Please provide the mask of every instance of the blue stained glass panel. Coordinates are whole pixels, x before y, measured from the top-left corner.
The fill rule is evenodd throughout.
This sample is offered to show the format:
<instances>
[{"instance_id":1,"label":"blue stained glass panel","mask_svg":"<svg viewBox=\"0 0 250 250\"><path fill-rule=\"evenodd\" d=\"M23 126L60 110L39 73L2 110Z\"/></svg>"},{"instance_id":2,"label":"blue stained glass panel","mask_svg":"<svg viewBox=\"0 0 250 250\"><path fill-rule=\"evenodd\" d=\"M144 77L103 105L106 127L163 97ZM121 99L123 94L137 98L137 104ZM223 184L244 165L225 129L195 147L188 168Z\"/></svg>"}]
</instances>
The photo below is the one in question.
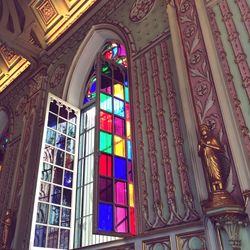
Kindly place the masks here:
<instances>
[{"instance_id":1,"label":"blue stained glass panel","mask_svg":"<svg viewBox=\"0 0 250 250\"><path fill-rule=\"evenodd\" d=\"M132 158L132 148L131 141L129 140L127 140L127 156L130 161Z\"/></svg>"},{"instance_id":2,"label":"blue stained glass panel","mask_svg":"<svg viewBox=\"0 0 250 250\"><path fill-rule=\"evenodd\" d=\"M54 227L49 227L48 230L47 245L47 247L52 248L57 248L59 235L58 236L59 232L59 229Z\"/></svg>"},{"instance_id":3,"label":"blue stained glass panel","mask_svg":"<svg viewBox=\"0 0 250 250\"><path fill-rule=\"evenodd\" d=\"M63 166L64 164L64 155L65 153L63 151L59 150L57 150L56 157L56 164L60 166Z\"/></svg>"},{"instance_id":4,"label":"blue stained glass panel","mask_svg":"<svg viewBox=\"0 0 250 250\"><path fill-rule=\"evenodd\" d=\"M124 102L115 98L114 99L114 114L120 116L120 117L124 117L125 115L125 107Z\"/></svg>"},{"instance_id":5,"label":"blue stained glass panel","mask_svg":"<svg viewBox=\"0 0 250 250\"><path fill-rule=\"evenodd\" d=\"M71 202L72 192L71 190L65 188L64 190L63 188L63 198L62 205L67 206L71 207L69 206L71 206Z\"/></svg>"},{"instance_id":6,"label":"blue stained glass panel","mask_svg":"<svg viewBox=\"0 0 250 250\"><path fill-rule=\"evenodd\" d=\"M114 157L114 161L115 173L115 178L124 179L122 180L127 180L127 172L126 163L126 159L119 157Z\"/></svg>"},{"instance_id":7,"label":"blue stained glass panel","mask_svg":"<svg viewBox=\"0 0 250 250\"><path fill-rule=\"evenodd\" d=\"M36 222L45 224L47 223L48 213L49 206L48 204L40 203L39 201L38 205L37 216Z\"/></svg>"},{"instance_id":8,"label":"blue stained glass panel","mask_svg":"<svg viewBox=\"0 0 250 250\"><path fill-rule=\"evenodd\" d=\"M72 187L72 185L73 173L69 171L65 171L64 176L64 186L67 187Z\"/></svg>"},{"instance_id":9,"label":"blue stained glass panel","mask_svg":"<svg viewBox=\"0 0 250 250\"><path fill-rule=\"evenodd\" d=\"M100 203L99 206L99 214L98 229L101 231L112 231L113 229L113 206L109 204Z\"/></svg>"},{"instance_id":10,"label":"blue stained glass panel","mask_svg":"<svg viewBox=\"0 0 250 250\"><path fill-rule=\"evenodd\" d=\"M53 190L51 195L52 197L51 202L56 204L60 204L61 202L61 187L55 186L53 186Z\"/></svg>"},{"instance_id":11,"label":"blue stained glass panel","mask_svg":"<svg viewBox=\"0 0 250 250\"><path fill-rule=\"evenodd\" d=\"M50 208L50 213L49 224L54 225L59 225L60 211L60 207L56 206L53 206L53 204Z\"/></svg>"},{"instance_id":12,"label":"blue stained glass panel","mask_svg":"<svg viewBox=\"0 0 250 250\"><path fill-rule=\"evenodd\" d=\"M55 145L56 137L56 132L50 129L47 129L46 142L46 143L50 144L54 146Z\"/></svg>"},{"instance_id":13,"label":"blue stained glass panel","mask_svg":"<svg viewBox=\"0 0 250 250\"><path fill-rule=\"evenodd\" d=\"M39 247L45 247L46 231L46 226L44 226L36 225L35 230L34 245L34 246Z\"/></svg>"},{"instance_id":14,"label":"blue stained glass panel","mask_svg":"<svg viewBox=\"0 0 250 250\"><path fill-rule=\"evenodd\" d=\"M61 226L68 227L70 227L70 220L71 214L71 210L66 208L62 208L61 221Z\"/></svg>"},{"instance_id":15,"label":"blue stained glass panel","mask_svg":"<svg viewBox=\"0 0 250 250\"><path fill-rule=\"evenodd\" d=\"M48 127L55 129L57 128L57 116L51 113L49 113L48 122Z\"/></svg>"},{"instance_id":16,"label":"blue stained glass panel","mask_svg":"<svg viewBox=\"0 0 250 250\"><path fill-rule=\"evenodd\" d=\"M66 137L63 135L58 133L56 139L56 147L57 147L64 150L65 148L65 143Z\"/></svg>"}]
</instances>

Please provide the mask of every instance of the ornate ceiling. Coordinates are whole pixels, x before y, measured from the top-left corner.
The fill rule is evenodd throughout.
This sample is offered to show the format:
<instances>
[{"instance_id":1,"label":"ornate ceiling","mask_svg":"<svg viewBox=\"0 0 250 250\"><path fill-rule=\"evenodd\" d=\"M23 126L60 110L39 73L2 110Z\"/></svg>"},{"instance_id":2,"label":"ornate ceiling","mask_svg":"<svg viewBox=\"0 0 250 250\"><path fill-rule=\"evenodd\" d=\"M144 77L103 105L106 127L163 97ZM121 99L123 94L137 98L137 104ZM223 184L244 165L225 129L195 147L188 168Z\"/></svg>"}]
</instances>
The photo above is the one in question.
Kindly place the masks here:
<instances>
[{"instance_id":1,"label":"ornate ceiling","mask_svg":"<svg viewBox=\"0 0 250 250\"><path fill-rule=\"evenodd\" d=\"M41 52L49 48L68 29L78 18L91 9L94 5L102 1L92 0L0 0L0 93L19 75L31 64L36 62Z\"/></svg>"}]
</instances>

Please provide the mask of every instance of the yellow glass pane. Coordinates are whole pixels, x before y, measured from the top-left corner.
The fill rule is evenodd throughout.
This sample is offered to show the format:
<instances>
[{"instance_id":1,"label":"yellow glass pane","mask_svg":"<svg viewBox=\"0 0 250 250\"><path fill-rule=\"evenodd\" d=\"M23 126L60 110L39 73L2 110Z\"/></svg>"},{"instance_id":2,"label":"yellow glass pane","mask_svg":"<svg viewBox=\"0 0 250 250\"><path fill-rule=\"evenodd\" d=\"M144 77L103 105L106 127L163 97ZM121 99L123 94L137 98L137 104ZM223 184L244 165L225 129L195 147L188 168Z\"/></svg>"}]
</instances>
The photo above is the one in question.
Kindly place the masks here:
<instances>
[{"instance_id":1,"label":"yellow glass pane","mask_svg":"<svg viewBox=\"0 0 250 250\"><path fill-rule=\"evenodd\" d=\"M114 136L114 154L122 157L125 157L125 140L118 136Z\"/></svg>"},{"instance_id":2,"label":"yellow glass pane","mask_svg":"<svg viewBox=\"0 0 250 250\"><path fill-rule=\"evenodd\" d=\"M118 83L117 83L115 84L114 85L114 96L119 98L123 100L124 100L124 89L122 84Z\"/></svg>"},{"instance_id":3,"label":"yellow glass pane","mask_svg":"<svg viewBox=\"0 0 250 250\"><path fill-rule=\"evenodd\" d=\"M131 138L131 129L130 122L128 121L126 121L126 134L128 138Z\"/></svg>"},{"instance_id":4,"label":"yellow glass pane","mask_svg":"<svg viewBox=\"0 0 250 250\"><path fill-rule=\"evenodd\" d=\"M129 183L129 203L130 207L134 207L134 187L132 183Z\"/></svg>"}]
</instances>

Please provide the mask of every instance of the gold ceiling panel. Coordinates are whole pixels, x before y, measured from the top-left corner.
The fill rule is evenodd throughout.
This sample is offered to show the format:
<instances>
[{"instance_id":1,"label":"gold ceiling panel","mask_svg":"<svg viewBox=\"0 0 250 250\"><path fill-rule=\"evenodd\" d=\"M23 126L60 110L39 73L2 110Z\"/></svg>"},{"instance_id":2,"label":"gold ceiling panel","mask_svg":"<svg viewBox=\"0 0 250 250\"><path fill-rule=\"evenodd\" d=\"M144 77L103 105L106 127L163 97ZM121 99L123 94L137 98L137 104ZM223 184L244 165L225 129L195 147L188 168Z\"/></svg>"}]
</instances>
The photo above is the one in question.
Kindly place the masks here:
<instances>
[{"instance_id":1,"label":"gold ceiling panel","mask_svg":"<svg viewBox=\"0 0 250 250\"><path fill-rule=\"evenodd\" d=\"M31 63L21 56L15 53L15 51L2 44L0 47L0 93L26 69L30 64Z\"/></svg>"},{"instance_id":2,"label":"gold ceiling panel","mask_svg":"<svg viewBox=\"0 0 250 250\"><path fill-rule=\"evenodd\" d=\"M54 0L33 0L30 5L39 23L45 32L44 36L45 42L48 46L58 38L83 14L98 0L60 0L62 1Z\"/></svg>"}]
</instances>

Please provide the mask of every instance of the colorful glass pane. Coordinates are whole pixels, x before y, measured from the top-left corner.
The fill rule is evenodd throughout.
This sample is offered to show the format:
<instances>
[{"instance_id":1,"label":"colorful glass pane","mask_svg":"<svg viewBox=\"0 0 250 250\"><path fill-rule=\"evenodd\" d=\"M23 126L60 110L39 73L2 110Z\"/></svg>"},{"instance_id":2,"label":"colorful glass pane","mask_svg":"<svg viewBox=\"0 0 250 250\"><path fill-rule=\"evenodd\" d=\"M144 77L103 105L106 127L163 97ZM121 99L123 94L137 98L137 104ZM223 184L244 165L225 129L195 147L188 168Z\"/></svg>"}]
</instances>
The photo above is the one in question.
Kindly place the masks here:
<instances>
[{"instance_id":1,"label":"colorful glass pane","mask_svg":"<svg viewBox=\"0 0 250 250\"><path fill-rule=\"evenodd\" d=\"M55 129L57 128L57 116L51 113L49 113L48 123L48 127Z\"/></svg>"},{"instance_id":2,"label":"colorful glass pane","mask_svg":"<svg viewBox=\"0 0 250 250\"><path fill-rule=\"evenodd\" d=\"M46 235L46 233L47 227L45 226L36 225L35 230L34 245L34 246L39 247L45 247Z\"/></svg>"},{"instance_id":3,"label":"colorful glass pane","mask_svg":"<svg viewBox=\"0 0 250 250\"><path fill-rule=\"evenodd\" d=\"M132 150L131 141L129 140L127 140L127 156L130 161L132 158Z\"/></svg>"},{"instance_id":4,"label":"colorful glass pane","mask_svg":"<svg viewBox=\"0 0 250 250\"><path fill-rule=\"evenodd\" d=\"M114 119L114 132L115 134L123 137L125 135L124 120L125 119L120 118L115 116Z\"/></svg>"},{"instance_id":5,"label":"colorful glass pane","mask_svg":"<svg viewBox=\"0 0 250 250\"><path fill-rule=\"evenodd\" d=\"M106 62L102 67L101 72L105 75L111 77L112 76L112 72L110 67Z\"/></svg>"},{"instance_id":6,"label":"colorful glass pane","mask_svg":"<svg viewBox=\"0 0 250 250\"><path fill-rule=\"evenodd\" d=\"M99 163L99 171L100 175L105 176L110 176L111 178L112 174L112 157L109 155L105 154L101 154L100 156Z\"/></svg>"},{"instance_id":7,"label":"colorful glass pane","mask_svg":"<svg viewBox=\"0 0 250 250\"><path fill-rule=\"evenodd\" d=\"M115 203L121 205L126 205L127 203L127 187L126 182L118 181L116 181L115 184Z\"/></svg>"},{"instance_id":8,"label":"colorful glass pane","mask_svg":"<svg viewBox=\"0 0 250 250\"><path fill-rule=\"evenodd\" d=\"M101 76L101 91L109 94L112 94L112 79L108 77L105 76Z\"/></svg>"},{"instance_id":9,"label":"colorful glass pane","mask_svg":"<svg viewBox=\"0 0 250 250\"><path fill-rule=\"evenodd\" d=\"M59 247L62 249L69 249L69 239L70 231L66 229L61 229L60 232L60 243Z\"/></svg>"},{"instance_id":10,"label":"colorful glass pane","mask_svg":"<svg viewBox=\"0 0 250 250\"><path fill-rule=\"evenodd\" d=\"M126 102L129 102L129 91L128 87L125 87L125 98Z\"/></svg>"},{"instance_id":11,"label":"colorful glass pane","mask_svg":"<svg viewBox=\"0 0 250 250\"><path fill-rule=\"evenodd\" d=\"M128 180L129 182L133 182L133 170L131 161L128 161L127 165L128 163Z\"/></svg>"},{"instance_id":12,"label":"colorful glass pane","mask_svg":"<svg viewBox=\"0 0 250 250\"><path fill-rule=\"evenodd\" d=\"M129 211L130 209L130 233L133 235L135 235L135 229L136 231L135 226L135 209L132 207L130 207Z\"/></svg>"},{"instance_id":13,"label":"colorful glass pane","mask_svg":"<svg viewBox=\"0 0 250 250\"><path fill-rule=\"evenodd\" d=\"M53 227L49 227L48 230L47 245L47 247L52 248L57 248L59 235L58 236L59 230L60 229Z\"/></svg>"},{"instance_id":14,"label":"colorful glass pane","mask_svg":"<svg viewBox=\"0 0 250 250\"><path fill-rule=\"evenodd\" d=\"M113 200L113 183L112 179L101 177L100 176L99 183L99 196L101 201L110 202L114 201Z\"/></svg>"},{"instance_id":15,"label":"colorful glass pane","mask_svg":"<svg viewBox=\"0 0 250 250\"><path fill-rule=\"evenodd\" d=\"M101 203L99 205L99 211L98 216L99 214L98 223L98 229L101 231L112 231L113 229L113 206L111 204L107 204Z\"/></svg>"},{"instance_id":16,"label":"colorful glass pane","mask_svg":"<svg viewBox=\"0 0 250 250\"><path fill-rule=\"evenodd\" d=\"M112 139L112 135L108 133L101 131L100 132L100 143L99 147L101 152L105 152L111 154L112 152L112 144L113 146Z\"/></svg>"},{"instance_id":17,"label":"colorful glass pane","mask_svg":"<svg viewBox=\"0 0 250 250\"><path fill-rule=\"evenodd\" d=\"M49 224L54 225L59 225L60 211L60 207L52 205L50 208L50 215Z\"/></svg>"},{"instance_id":18,"label":"colorful glass pane","mask_svg":"<svg viewBox=\"0 0 250 250\"><path fill-rule=\"evenodd\" d=\"M115 210L115 231L120 233L124 233L128 232L128 217L127 208L121 207L116 207Z\"/></svg>"},{"instance_id":19,"label":"colorful glass pane","mask_svg":"<svg viewBox=\"0 0 250 250\"><path fill-rule=\"evenodd\" d=\"M96 97L96 76L94 72L90 78L87 85L87 90L84 97L84 102L82 103L86 104L87 103Z\"/></svg>"},{"instance_id":20,"label":"colorful glass pane","mask_svg":"<svg viewBox=\"0 0 250 250\"><path fill-rule=\"evenodd\" d=\"M73 173L69 171L66 171L65 169L64 176L64 186L66 187L70 187L71 188L72 187Z\"/></svg>"},{"instance_id":21,"label":"colorful glass pane","mask_svg":"<svg viewBox=\"0 0 250 250\"><path fill-rule=\"evenodd\" d=\"M118 99L114 98L114 114L120 116L120 117L124 117L125 115L125 107L124 102Z\"/></svg>"},{"instance_id":22,"label":"colorful glass pane","mask_svg":"<svg viewBox=\"0 0 250 250\"><path fill-rule=\"evenodd\" d=\"M126 135L130 140L131 138L131 128L130 121L126 121Z\"/></svg>"},{"instance_id":23,"label":"colorful glass pane","mask_svg":"<svg viewBox=\"0 0 250 250\"><path fill-rule=\"evenodd\" d=\"M115 178L126 180L127 180L127 174L126 159L124 158L118 157L114 157Z\"/></svg>"},{"instance_id":24,"label":"colorful glass pane","mask_svg":"<svg viewBox=\"0 0 250 250\"><path fill-rule=\"evenodd\" d=\"M125 140L118 136L115 136L114 134L114 154L118 156L125 157Z\"/></svg>"},{"instance_id":25,"label":"colorful glass pane","mask_svg":"<svg viewBox=\"0 0 250 250\"><path fill-rule=\"evenodd\" d=\"M129 183L129 203L130 207L134 207L134 187L132 183Z\"/></svg>"},{"instance_id":26,"label":"colorful glass pane","mask_svg":"<svg viewBox=\"0 0 250 250\"><path fill-rule=\"evenodd\" d=\"M130 121L130 106L127 102L125 105L126 121Z\"/></svg>"},{"instance_id":27,"label":"colorful glass pane","mask_svg":"<svg viewBox=\"0 0 250 250\"><path fill-rule=\"evenodd\" d=\"M112 97L102 93L100 95L100 108L105 111L112 113Z\"/></svg>"},{"instance_id":28,"label":"colorful glass pane","mask_svg":"<svg viewBox=\"0 0 250 250\"><path fill-rule=\"evenodd\" d=\"M124 100L124 89L123 85L119 83L115 83L114 86L114 96L119 98L123 100Z\"/></svg>"},{"instance_id":29,"label":"colorful glass pane","mask_svg":"<svg viewBox=\"0 0 250 250\"><path fill-rule=\"evenodd\" d=\"M100 112L100 129L108 132L112 132L112 114L101 111Z\"/></svg>"}]
</instances>

